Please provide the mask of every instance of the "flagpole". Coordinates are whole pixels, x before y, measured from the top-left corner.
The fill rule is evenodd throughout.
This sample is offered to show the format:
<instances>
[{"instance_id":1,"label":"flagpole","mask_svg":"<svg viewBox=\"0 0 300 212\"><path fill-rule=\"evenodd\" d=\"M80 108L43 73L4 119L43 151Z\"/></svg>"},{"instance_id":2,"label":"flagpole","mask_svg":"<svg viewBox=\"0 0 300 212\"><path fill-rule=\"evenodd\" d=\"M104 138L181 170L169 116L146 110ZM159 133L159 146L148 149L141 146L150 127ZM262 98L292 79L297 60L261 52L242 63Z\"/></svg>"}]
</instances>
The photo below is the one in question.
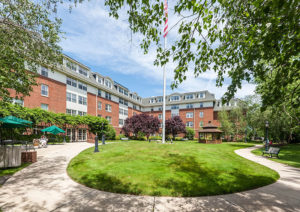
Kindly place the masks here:
<instances>
[{"instance_id":1,"label":"flagpole","mask_svg":"<svg viewBox=\"0 0 300 212\"><path fill-rule=\"evenodd\" d=\"M165 115L166 107L166 64L164 64L163 71L163 115L162 132L162 142L164 145L165 141L165 123L166 113ZM168 27L168 2L169 1L165 0L164 5L165 18L166 18L165 22L164 31L164 53L166 50L167 41Z\"/></svg>"},{"instance_id":2,"label":"flagpole","mask_svg":"<svg viewBox=\"0 0 300 212\"><path fill-rule=\"evenodd\" d=\"M163 71L163 116L162 133L162 143L165 143L165 118L166 102L166 96L165 98L166 92L166 64L164 64ZM166 49L166 45L167 39L165 35L164 40L164 52Z\"/></svg>"}]
</instances>

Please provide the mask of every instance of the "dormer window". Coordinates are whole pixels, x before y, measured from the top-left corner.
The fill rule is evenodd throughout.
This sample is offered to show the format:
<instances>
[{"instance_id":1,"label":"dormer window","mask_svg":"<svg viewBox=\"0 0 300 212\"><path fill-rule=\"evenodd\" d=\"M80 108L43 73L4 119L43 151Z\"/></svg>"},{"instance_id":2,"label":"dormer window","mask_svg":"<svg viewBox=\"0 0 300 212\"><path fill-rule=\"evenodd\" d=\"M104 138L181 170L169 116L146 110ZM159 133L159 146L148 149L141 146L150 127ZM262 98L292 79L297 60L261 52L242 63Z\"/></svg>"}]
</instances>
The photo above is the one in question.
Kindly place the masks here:
<instances>
[{"instance_id":1,"label":"dormer window","mask_svg":"<svg viewBox=\"0 0 300 212\"><path fill-rule=\"evenodd\" d=\"M72 70L76 72L77 70L76 64L73 63L69 61L67 61L66 64L67 67Z\"/></svg>"},{"instance_id":2,"label":"dormer window","mask_svg":"<svg viewBox=\"0 0 300 212\"><path fill-rule=\"evenodd\" d=\"M79 73L87 77L88 75L88 71L80 67L79 68Z\"/></svg>"},{"instance_id":3,"label":"dormer window","mask_svg":"<svg viewBox=\"0 0 300 212\"><path fill-rule=\"evenodd\" d=\"M194 95L192 94L187 94L189 95L185 95L185 99L187 100L192 99L194 99Z\"/></svg>"},{"instance_id":4,"label":"dormer window","mask_svg":"<svg viewBox=\"0 0 300 212\"><path fill-rule=\"evenodd\" d=\"M199 98L205 98L205 93L199 93Z\"/></svg>"},{"instance_id":5,"label":"dormer window","mask_svg":"<svg viewBox=\"0 0 300 212\"><path fill-rule=\"evenodd\" d=\"M103 84L103 79L104 78L98 77L98 81L97 79L98 83Z\"/></svg>"},{"instance_id":6,"label":"dormer window","mask_svg":"<svg viewBox=\"0 0 300 212\"><path fill-rule=\"evenodd\" d=\"M155 103L155 99L150 99L149 103Z\"/></svg>"},{"instance_id":7,"label":"dormer window","mask_svg":"<svg viewBox=\"0 0 300 212\"><path fill-rule=\"evenodd\" d=\"M112 88L112 84L109 80L105 80L105 86L111 89Z\"/></svg>"},{"instance_id":8,"label":"dormer window","mask_svg":"<svg viewBox=\"0 0 300 212\"><path fill-rule=\"evenodd\" d=\"M163 102L163 98L162 97L158 97L160 98L157 98L157 102Z\"/></svg>"},{"instance_id":9,"label":"dormer window","mask_svg":"<svg viewBox=\"0 0 300 212\"><path fill-rule=\"evenodd\" d=\"M178 96L171 96L170 99L170 101L179 101L180 99L180 97Z\"/></svg>"}]
</instances>

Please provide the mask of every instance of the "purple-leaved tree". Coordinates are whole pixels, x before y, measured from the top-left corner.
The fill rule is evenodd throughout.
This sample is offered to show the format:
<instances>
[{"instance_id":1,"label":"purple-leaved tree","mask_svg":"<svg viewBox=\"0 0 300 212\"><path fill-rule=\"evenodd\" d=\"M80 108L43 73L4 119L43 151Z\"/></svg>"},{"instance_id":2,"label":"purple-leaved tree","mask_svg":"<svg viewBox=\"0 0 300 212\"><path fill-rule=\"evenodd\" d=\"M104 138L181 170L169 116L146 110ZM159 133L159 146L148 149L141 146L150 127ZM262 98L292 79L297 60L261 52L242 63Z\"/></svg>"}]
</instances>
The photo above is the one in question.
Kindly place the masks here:
<instances>
[{"instance_id":1,"label":"purple-leaved tree","mask_svg":"<svg viewBox=\"0 0 300 212\"><path fill-rule=\"evenodd\" d=\"M171 134L173 136L173 140L174 140L177 134L181 133L185 133L185 125L182 120L179 116L175 116L170 119L166 120L165 125L166 136Z\"/></svg>"},{"instance_id":2,"label":"purple-leaved tree","mask_svg":"<svg viewBox=\"0 0 300 212\"><path fill-rule=\"evenodd\" d=\"M158 133L159 131L160 120L156 117L149 116L148 114L138 114L126 119L125 122L125 123L122 129L127 136L131 133L132 133L136 135L140 132L144 133L146 136L148 141L149 141L149 137L151 134Z\"/></svg>"}]
</instances>

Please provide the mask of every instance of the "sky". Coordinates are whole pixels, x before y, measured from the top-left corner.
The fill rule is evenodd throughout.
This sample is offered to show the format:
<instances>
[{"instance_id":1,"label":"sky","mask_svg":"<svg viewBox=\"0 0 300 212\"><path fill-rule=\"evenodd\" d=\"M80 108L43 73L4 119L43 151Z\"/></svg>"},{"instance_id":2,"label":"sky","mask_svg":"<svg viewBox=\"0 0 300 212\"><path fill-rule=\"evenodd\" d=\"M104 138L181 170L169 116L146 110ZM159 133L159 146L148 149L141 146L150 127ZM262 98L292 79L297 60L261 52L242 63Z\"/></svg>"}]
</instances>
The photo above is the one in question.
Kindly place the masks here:
<instances>
[{"instance_id":1,"label":"sky","mask_svg":"<svg viewBox=\"0 0 300 212\"><path fill-rule=\"evenodd\" d=\"M108 10L104 6L103 1L90 0L78 5L72 9L71 14L69 11L69 6L65 4L58 9L58 16L63 19L62 30L64 34L60 43L64 53L87 66L94 72L98 72L102 75L109 77L126 87L131 91L137 92L142 97L158 96L163 94L163 69L152 64L156 55L156 51L154 47L150 49L149 53L145 55L139 46L140 35L132 35L125 17L121 13L121 17L117 20L109 16ZM171 63L166 66L167 80L167 95L176 92L189 92L207 90L215 94L216 98L220 99L226 91L230 79L226 78L223 87L215 87L216 74L212 71L201 74L199 77L195 78L191 70L187 75L187 80L180 84L178 88L172 90L170 86L173 79L173 69L175 65ZM240 98L254 93L255 85L244 82L240 91L239 89L235 97ZM169 11L169 29L176 21L176 17L172 18L172 11ZM176 39L176 29L169 32L168 37Z\"/></svg>"}]
</instances>

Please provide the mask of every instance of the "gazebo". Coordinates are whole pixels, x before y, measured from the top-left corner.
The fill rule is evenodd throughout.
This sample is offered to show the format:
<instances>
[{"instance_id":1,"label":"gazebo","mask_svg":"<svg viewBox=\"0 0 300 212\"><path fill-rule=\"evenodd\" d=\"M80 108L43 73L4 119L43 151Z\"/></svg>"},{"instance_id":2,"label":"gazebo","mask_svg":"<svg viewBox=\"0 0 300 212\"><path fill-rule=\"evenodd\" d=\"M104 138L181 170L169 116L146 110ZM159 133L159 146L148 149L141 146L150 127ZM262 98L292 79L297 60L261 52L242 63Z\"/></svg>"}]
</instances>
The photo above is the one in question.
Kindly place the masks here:
<instances>
[{"instance_id":1,"label":"gazebo","mask_svg":"<svg viewBox=\"0 0 300 212\"><path fill-rule=\"evenodd\" d=\"M222 131L216 128L218 128L218 127L214 125L210 122L205 126L203 126L203 129L199 130L199 136L198 141L199 143L214 144L218 144L222 143L221 136Z\"/></svg>"}]
</instances>

